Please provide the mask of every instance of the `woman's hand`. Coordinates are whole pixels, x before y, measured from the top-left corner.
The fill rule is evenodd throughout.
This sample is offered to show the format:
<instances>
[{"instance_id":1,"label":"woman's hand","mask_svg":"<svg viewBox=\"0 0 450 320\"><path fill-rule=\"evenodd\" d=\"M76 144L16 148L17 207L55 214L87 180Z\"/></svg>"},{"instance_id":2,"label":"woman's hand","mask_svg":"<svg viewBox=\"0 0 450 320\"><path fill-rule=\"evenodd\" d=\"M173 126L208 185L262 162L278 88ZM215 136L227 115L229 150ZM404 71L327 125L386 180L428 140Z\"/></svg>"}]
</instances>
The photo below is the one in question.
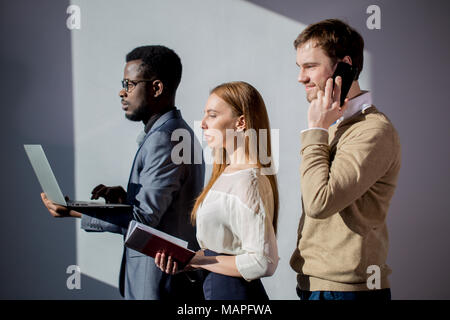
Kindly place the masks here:
<instances>
[{"instance_id":1,"label":"woman's hand","mask_svg":"<svg viewBox=\"0 0 450 320\"><path fill-rule=\"evenodd\" d=\"M155 262L156 266L160 268L161 270L162 271L168 274L175 275L178 271L178 266L177 262L173 260L173 259L170 255L168 256L163 252L158 252L155 257Z\"/></svg>"},{"instance_id":2,"label":"woman's hand","mask_svg":"<svg viewBox=\"0 0 450 320\"><path fill-rule=\"evenodd\" d=\"M194 256L187 265L185 269L189 268L191 270L201 268L202 264L201 262L203 261L205 256L204 254L204 250L198 250Z\"/></svg>"},{"instance_id":3,"label":"woman's hand","mask_svg":"<svg viewBox=\"0 0 450 320\"><path fill-rule=\"evenodd\" d=\"M178 264L170 255L168 256L163 252L158 252L155 257L155 263L157 267L161 269L165 273L173 275L179 272L192 271L197 269L201 267L201 262L204 256L203 250L199 250L189 262L184 269L178 271Z\"/></svg>"}]
</instances>

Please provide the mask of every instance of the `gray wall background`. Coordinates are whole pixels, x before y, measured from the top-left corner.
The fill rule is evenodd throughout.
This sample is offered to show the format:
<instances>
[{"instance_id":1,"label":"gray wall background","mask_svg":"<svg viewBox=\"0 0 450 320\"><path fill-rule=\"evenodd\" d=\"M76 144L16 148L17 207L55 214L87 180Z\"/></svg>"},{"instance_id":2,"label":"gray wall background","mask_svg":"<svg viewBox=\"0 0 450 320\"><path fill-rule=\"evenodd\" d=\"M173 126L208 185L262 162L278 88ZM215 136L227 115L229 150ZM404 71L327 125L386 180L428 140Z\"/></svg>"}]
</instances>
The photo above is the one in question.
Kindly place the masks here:
<instances>
[{"instance_id":1,"label":"gray wall background","mask_svg":"<svg viewBox=\"0 0 450 320\"><path fill-rule=\"evenodd\" d=\"M134 46L155 41L174 47L181 57L185 68L177 103L190 123L199 118L209 90L219 82L233 80L239 75L260 90L268 106L273 128L280 128L280 161L279 182L283 190L280 216L279 243L283 263L273 278L264 280L270 296L275 299L294 299L295 276L286 265L295 244L295 230L300 216L298 166L299 131L304 128L307 108L302 87L295 83L297 71L292 41L301 30L300 26L331 17L344 19L360 31L364 38L372 66L369 76L376 106L390 117L399 132L402 144L403 161L397 190L389 212L390 250L388 262L393 270L391 281L394 299L449 299L449 212L446 193L449 189L448 107L449 95L445 80L449 70L450 45L448 39L450 3L443 1L314 1L225 1L204 3L200 1L172 1L173 9L156 12L166 24L126 38L139 23L151 25L144 9L159 8L149 1L109 2L79 2L82 10L82 33L76 34L65 27L68 1L10 2L0 0L0 34L3 41L0 51L1 81L3 93L1 127L2 146L1 169L1 198L4 204L0 217L1 262L0 267L0 299L68 299L87 298L114 299L119 297L113 280L118 269L119 238L102 234L82 237L74 220L53 219L43 207L39 198L40 188L23 151L23 143L39 143L43 145L64 193L84 198L94 182L124 183L134 149L134 139L140 125L126 122L121 114L117 92L122 73L124 55ZM66 266L89 260L95 253L106 252L108 263L85 265L81 291L66 289ZM368 30L366 9L371 3L381 6L381 30ZM206 38L208 42L188 48L173 40L178 31L197 39ZM233 43L234 36L225 30L242 29L250 41ZM111 157L108 150L118 146L125 149L120 160L103 161ZM107 167L91 180L79 168L100 168L103 164ZM83 78L91 86L90 101L79 100L85 87L81 86ZM280 59L269 60L264 66L254 62L280 51ZM98 150L88 159L84 159L80 147ZM199 30L193 18L211 22ZM219 59L207 59L210 51L223 52ZM93 67L80 64L86 56L96 63ZM108 132L113 138L123 135L127 137L113 143L107 141ZM243 60L248 68L237 68L231 62ZM95 23L94 12L101 15L102 23ZM92 35L103 32L109 36L95 39ZM95 149L89 140L99 136ZM90 127L98 129L83 133L80 129ZM207 81L198 75L213 74ZM81 104L91 108L92 113L80 108ZM218 39L211 42L211 33ZM287 44L279 47L278 40ZM103 280L98 274L107 274Z\"/></svg>"}]
</instances>

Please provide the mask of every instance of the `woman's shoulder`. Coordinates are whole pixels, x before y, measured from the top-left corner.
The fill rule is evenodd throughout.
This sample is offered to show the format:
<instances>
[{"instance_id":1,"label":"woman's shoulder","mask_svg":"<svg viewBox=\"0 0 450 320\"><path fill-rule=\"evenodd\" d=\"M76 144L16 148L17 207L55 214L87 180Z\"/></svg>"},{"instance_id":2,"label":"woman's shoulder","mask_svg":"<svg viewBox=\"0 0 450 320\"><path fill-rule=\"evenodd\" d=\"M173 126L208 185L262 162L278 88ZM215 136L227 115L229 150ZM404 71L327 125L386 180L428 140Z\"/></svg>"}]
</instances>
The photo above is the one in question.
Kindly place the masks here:
<instances>
[{"instance_id":1,"label":"woman's shoulder","mask_svg":"<svg viewBox=\"0 0 450 320\"><path fill-rule=\"evenodd\" d=\"M261 174L261 169L252 167L227 173L223 173L216 182L213 189L220 192L227 193L230 197L234 198L253 211L259 211L261 197L265 195L270 187L270 182L266 176Z\"/></svg>"},{"instance_id":2,"label":"woman's shoulder","mask_svg":"<svg viewBox=\"0 0 450 320\"><path fill-rule=\"evenodd\" d=\"M260 173L260 169L255 167L251 167L243 169L230 171L224 171L219 178L224 184L229 186L231 190L239 190L251 188L258 183Z\"/></svg>"}]
</instances>

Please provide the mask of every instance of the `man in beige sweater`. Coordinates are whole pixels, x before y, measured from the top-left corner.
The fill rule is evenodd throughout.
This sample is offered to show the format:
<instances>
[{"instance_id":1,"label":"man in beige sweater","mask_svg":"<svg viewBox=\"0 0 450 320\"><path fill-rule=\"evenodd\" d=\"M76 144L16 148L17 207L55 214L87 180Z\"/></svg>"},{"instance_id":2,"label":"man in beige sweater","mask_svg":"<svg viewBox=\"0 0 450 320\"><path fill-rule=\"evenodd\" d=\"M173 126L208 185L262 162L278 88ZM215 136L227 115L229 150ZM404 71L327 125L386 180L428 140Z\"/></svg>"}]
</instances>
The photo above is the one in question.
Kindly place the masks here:
<instances>
[{"instance_id":1,"label":"man in beige sweater","mask_svg":"<svg viewBox=\"0 0 450 320\"><path fill-rule=\"evenodd\" d=\"M389 119L372 105L371 93L361 90L357 80L363 66L363 54L364 42L361 36L351 27L339 20L325 20L309 26L298 36L294 43L297 53L296 61L300 69L298 81L305 86L307 99L310 103L308 114L308 129L301 131L301 152L302 160L300 170L303 213L299 223L297 247L291 258L290 265L297 273L297 291L300 299L344 299L348 300L361 299L389 300L391 295L388 277L391 271L386 262L388 247L388 235L386 223L387 211L396 186L401 160L400 144L398 134ZM345 62L358 69L344 104L339 104L342 79L338 76L334 89L331 77L338 62Z\"/></svg>"}]
</instances>

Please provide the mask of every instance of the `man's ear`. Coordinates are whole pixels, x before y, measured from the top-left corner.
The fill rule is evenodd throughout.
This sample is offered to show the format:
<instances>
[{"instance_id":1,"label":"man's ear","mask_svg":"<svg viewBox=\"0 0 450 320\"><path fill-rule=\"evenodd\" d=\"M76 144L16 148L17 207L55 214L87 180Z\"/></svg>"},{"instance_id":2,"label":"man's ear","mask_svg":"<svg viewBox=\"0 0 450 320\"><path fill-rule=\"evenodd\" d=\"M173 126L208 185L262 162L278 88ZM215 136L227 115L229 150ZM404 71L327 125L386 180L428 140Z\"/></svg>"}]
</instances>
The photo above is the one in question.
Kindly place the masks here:
<instances>
[{"instance_id":1,"label":"man's ear","mask_svg":"<svg viewBox=\"0 0 450 320\"><path fill-rule=\"evenodd\" d=\"M159 80L156 80L152 82L153 95L155 98L163 94L164 87L163 83Z\"/></svg>"},{"instance_id":2,"label":"man's ear","mask_svg":"<svg viewBox=\"0 0 450 320\"><path fill-rule=\"evenodd\" d=\"M342 62L344 62L348 64L352 65L352 61L351 57L347 55L348 56L345 56L342 60Z\"/></svg>"},{"instance_id":3,"label":"man's ear","mask_svg":"<svg viewBox=\"0 0 450 320\"><path fill-rule=\"evenodd\" d=\"M238 119L236 125L236 131L245 131L247 129L246 124L245 118L244 115L240 115Z\"/></svg>"}]
</instances>

